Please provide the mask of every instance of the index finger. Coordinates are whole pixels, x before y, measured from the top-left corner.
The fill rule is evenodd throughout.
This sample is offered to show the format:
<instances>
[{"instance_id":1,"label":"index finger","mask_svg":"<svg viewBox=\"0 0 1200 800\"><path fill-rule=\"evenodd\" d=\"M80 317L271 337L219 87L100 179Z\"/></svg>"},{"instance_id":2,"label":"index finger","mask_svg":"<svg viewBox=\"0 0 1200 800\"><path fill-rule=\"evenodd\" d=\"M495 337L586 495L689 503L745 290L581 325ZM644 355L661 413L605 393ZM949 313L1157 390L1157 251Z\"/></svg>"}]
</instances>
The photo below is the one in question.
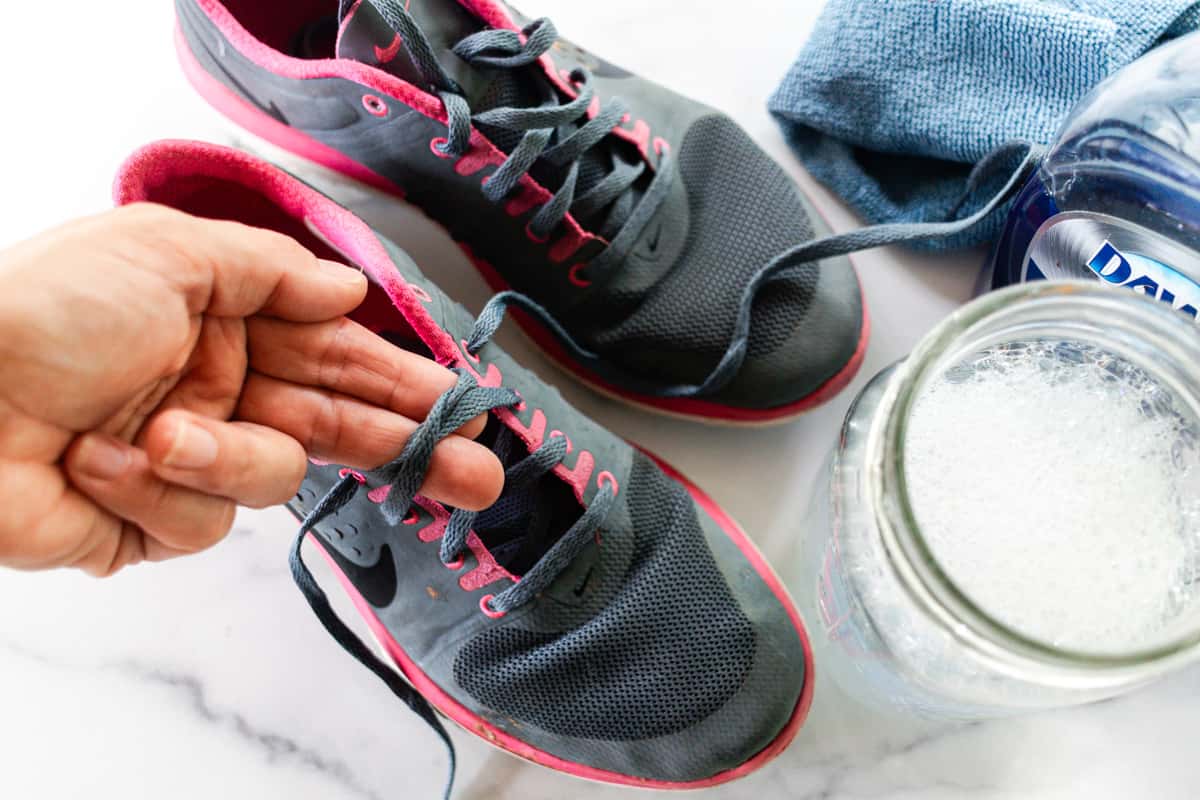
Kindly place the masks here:
<instances>
[{"instance_id":1,"label":"index finger","mask_svg":"<svg viewBox=\"0 0 1200 800\"><path fill-rule=\"evenodd\" d=\"M259 317L247 321L248 365L256 372L291 383L327 389L356 398L415 420L423 420L437 399L456 384L454 373L431 359L398 347L346 317L315 324L302 324ZM486 413L467 423L459 432L472 439L483 432L486 421Z\"/></svg>"},{"instance_id":2,"label":"index finger","mask_svg":"<svg viewBox=\"0 0 1200 800\"><path fill-rule=\"evenodd\" d=\"M273 230L231 221L197 217L163 206L141 203L119 209L139 230L139 235L160 251L177 256L178 262L163 274L185 297L190 313L227 317L244 317L261 314L302 322L320 321L339 317L361 304L367 290L367 278L358 270L335 262L321 259L291 237Z\"/></svg>"}]
</instances>

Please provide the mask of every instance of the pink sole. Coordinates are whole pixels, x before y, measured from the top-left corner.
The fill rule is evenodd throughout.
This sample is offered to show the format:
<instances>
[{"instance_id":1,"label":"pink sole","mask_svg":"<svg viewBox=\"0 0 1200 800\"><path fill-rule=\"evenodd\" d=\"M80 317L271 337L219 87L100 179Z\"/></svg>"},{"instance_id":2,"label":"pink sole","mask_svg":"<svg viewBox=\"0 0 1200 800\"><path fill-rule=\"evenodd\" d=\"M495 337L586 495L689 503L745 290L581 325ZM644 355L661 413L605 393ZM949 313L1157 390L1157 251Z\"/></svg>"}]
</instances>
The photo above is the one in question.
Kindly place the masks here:
<instances>
[{"instance_id":1,"label":"pink sole","mask_svg":"<svg viewBox=\"0 0 1200 800\"><path fill-rule=\"evenodd\" d=\"M521 329L557 364L590 385L627 402L650 409L693 418L749 424L783 421L819 406L838 394L853 380L864 360L870 332L870 318L864 301L860 337L854 352L844 367L804 398L789 404L767 409L745 409L693 398L663 398L631 392L613 384L573 361L551 333L522 311L514 310L513 315ZM183 71L198 93L215 108L240 126L276 146L402 199L406 196L402 187L341 153L272 118L239 97L204 70L190 50L181 32L176 29L176 46ZM510 287L491 265L475 256L468 245L460 245L493 291L504 291Z\"/></svg>"},{"instance_id":2,"label":"pink sole","mask_svg":"<svg viewBox=\"0 0 1200 800\"><path fill-rule=\"evenodd\" d=\"M781 754L795 738L811 707L815 677L812 652L806 632L794 603L778 577L755 546L732 518L707 495L673 468L654 455L643 450L664 472L684 485L695 500L735 543L784 607L801 642L804 655L805 682L788 722L768 745L741 765L700 780L689 782L674 782L654 780L612 772L565 760L534 747L495 727L448 695L417 666L377 617L374 611L314 536L308 537L325 558L358 611L405 679L440 712L468 731L494 745L530 762L585 779L612 784L664 790L690 790L717 786L753 773Z\"/></svg>"}]
</instances>

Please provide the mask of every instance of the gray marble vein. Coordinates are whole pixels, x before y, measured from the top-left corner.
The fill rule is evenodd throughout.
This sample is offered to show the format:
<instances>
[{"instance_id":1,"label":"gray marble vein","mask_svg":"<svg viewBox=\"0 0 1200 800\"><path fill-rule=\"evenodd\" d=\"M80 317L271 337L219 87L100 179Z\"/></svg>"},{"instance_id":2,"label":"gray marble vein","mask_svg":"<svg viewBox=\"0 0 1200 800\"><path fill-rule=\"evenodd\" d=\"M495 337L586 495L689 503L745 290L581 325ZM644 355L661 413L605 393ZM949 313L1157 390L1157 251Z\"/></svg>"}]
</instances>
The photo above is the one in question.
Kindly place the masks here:
<instances>
[{"instance_id":1,"label":"gray marble vein","mask_svg":"<svg viewBox=\"0 0 1200 800\"><path fill-rule=\"evenodd\" d=\"M314 748L304 745L287 734L262 728L240 712L220 709L213 704L201 677L174 670L170 670L133 660L126 660L89 666L62 660L13 642L0 640L0 652L58 670L72 672L109 672L140 684L167 688L191 714L193 720L220 728L261 753L269 763L290 762L314 771L335 783L349 795L367 800L384 800L383 796L360 782L347 764L327 757Z\"/></svg>"}]
</instances>

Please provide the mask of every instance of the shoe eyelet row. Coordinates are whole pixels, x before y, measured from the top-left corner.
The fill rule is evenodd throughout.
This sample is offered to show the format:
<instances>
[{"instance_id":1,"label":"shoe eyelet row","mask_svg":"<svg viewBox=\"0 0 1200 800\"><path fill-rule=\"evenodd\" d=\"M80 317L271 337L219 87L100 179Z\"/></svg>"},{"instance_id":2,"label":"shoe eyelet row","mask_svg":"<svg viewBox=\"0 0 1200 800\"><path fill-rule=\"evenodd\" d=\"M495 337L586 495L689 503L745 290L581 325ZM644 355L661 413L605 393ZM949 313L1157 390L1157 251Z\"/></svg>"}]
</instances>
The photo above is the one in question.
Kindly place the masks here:
<instances>
[{"instance_id":1,"label":"shoe eyelet row","mask_svg":"<svg viewBox=\"0 0 1200 800\"><path fill-rule=\"evenodd\" d=\"M432 153L440 159L453 159L454 155L446 151L449 140L445 137L437 137L429 141L429 146ZM591 285L590 281L583 277L582 270L586 265L581 263L573 266L568 274L569 281L576 286L583 288ZM547 245L552 237L538 235L531 229L531 222L526 224L524 231L527 238L532 242L539 245ZM376 101L383 102L372 95L365 95L363 101L368 111L382 117L387 114L387 106L382 106L382 113L377 113L373 106L368 104L368 98L372 98ZM492 176L491 174L481 177L481 186L487 186Z\"/></svg>"}]
</instances>

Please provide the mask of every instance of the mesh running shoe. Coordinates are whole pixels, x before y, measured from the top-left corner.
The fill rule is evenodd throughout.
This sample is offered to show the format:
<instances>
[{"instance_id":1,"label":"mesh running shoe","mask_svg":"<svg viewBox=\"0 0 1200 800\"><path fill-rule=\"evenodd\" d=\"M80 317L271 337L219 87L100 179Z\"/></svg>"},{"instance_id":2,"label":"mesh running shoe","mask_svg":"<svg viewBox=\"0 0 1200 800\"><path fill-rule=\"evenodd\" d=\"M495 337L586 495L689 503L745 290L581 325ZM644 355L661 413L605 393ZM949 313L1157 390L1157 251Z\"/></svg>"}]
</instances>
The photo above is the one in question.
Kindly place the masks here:
<instances>
[{"instance_id":1,"label":"mesh running shoe","mask_svg":"<svg viewBox=\"0 0 1200 800\"><path fill-rule=\"evenodd\" d=\"M177 0L179 53L188 76L207 101L258 137L414 202L458 240L495 291L516 290L537 305L516 316L519 324L554 360L599 390L659 410L713 420L764 422L793 416L832 396L852 378L864 355L868 326L856 275L847 258L802 261L792 248L829 232L790 179L729 117L614 66L559 38L548 19L531 21L497 0L384 0L277 2L258 0Z\"/></svg>"},{"instance_id":2,"label":"mesh running shoe","mask_svg":"<svg viewBox=\"0 0 1200 800\"><path fill-rule=\"evenodd\" d=\"M654 457L637 450L570 407L559 394L488 341L503 316L504 294L492 301L478 319L447 298L401 250L337 204L281 170L235 150L197 143L160 141L137 152L123 167L116 184L117 202L152 201L204 216L232 219L290 234L319 255L360 265L372 281L368 298L351 317L399 347L427 355L459 372L457 385L441 397L395 461L365 475L334 464L314 464L289 508L304 521L293 552L293 573L329 633L380 676L449 743L435 710L496 745L542 765L599 781L662 788L688 788L718 784L747 774L777 755L791 741L808 708L812 687L810 652L797 611L773 572L743 532L709 497ZM435 443L485 411L490 417L481 439L506 465L505 490L496 504L479 514L452 509L417 495ZM386 666L337 618L299 555L306 536L330 561L367 624L391 660Z\"/></svg>"}]
</instances>

